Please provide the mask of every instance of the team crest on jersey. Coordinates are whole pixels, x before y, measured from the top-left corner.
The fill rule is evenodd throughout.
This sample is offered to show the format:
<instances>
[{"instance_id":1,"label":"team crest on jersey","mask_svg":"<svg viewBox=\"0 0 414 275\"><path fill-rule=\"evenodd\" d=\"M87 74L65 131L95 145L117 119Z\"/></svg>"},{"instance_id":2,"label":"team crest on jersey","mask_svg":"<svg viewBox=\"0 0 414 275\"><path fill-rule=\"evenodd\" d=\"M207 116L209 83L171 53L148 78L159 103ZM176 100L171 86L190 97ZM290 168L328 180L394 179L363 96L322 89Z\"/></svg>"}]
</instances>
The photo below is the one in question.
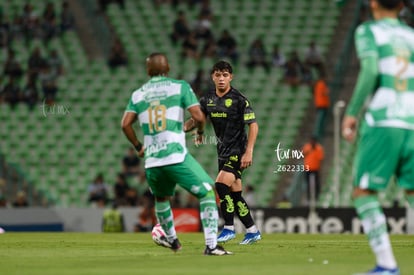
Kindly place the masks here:
<instances>
[{"instance_id":1,"label":"team crest on jersey","mask_svg":"<svg viewBox=\"0 0 414 275\"><path fill-rule=\"evenodd\" d=\"M225 101L225 105L226 107L230 107L232 104L232 99L226 99Z\"/></svg>"}]
</instances>

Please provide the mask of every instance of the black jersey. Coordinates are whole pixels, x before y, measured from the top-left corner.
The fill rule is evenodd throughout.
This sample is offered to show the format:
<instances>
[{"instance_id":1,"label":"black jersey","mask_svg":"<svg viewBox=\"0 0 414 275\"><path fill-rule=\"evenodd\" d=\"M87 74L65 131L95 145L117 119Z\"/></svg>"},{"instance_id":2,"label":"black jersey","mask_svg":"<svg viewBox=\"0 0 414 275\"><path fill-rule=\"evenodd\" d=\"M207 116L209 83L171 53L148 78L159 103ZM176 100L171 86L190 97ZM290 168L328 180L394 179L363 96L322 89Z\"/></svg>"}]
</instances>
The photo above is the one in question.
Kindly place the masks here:
<instances>
[{"instance_id":1,"label":"black jersey","mask_svg":"<svg viewBox=\"0 0 414 275\"><path fill-rule=\"evenodd\" d=\"M255 114L247 98L237 90L232 87L230 91L222 97L217 96L215 90L211 91L200 99L200 104L202 110L212 123L218 143L217 144L218 158L226 158L232 155L241 155L245 152L247 144L247 136L245 128L245 125L256 122Z\"/></svg>"}]
</instances>

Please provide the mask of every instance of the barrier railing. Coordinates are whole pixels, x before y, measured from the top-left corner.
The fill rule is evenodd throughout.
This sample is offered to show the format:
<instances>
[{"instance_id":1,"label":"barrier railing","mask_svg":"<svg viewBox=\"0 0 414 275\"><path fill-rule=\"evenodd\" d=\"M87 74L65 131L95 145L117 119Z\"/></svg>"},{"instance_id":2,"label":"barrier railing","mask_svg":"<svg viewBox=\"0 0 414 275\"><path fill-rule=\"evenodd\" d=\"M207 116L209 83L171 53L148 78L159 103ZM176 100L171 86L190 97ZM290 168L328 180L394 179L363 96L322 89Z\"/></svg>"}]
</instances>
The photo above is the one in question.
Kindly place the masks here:
<instances>
[{"instance_id":1,"label":"barrier railing","mask_svg":"<svg viewBox=\"0 0 414 275\"><path fill-rule=\"evenodd\" d=\"M336 102L340 91L343 87L344 83L344 76L349 67L351 47L353 47L353 42L354 32L359 22L360 16L360 12L363 4L363 0L358 0L354 13L354 17L352 21L351 25L347 33L346 38L343 44L341 52L339 56L338 61L334 69L334 73L333 80L329 83L331 102ZM304 187L306 183L305 180L301 172L296 172L294 176L291 184L286 192L286 196L292 204L294 206L300 206L303 191L307 189Z\"/></svg>"}]
</instances>

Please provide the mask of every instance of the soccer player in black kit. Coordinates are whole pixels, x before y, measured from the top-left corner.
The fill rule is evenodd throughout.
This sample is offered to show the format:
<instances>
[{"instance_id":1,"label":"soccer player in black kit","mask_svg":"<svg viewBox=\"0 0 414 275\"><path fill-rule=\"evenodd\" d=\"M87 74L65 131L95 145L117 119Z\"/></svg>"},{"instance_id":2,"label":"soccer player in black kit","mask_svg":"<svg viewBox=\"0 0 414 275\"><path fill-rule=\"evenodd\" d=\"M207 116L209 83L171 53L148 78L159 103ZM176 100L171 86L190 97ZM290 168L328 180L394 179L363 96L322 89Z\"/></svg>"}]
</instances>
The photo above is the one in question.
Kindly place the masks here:
<instances>
[{"instance_id":1,"label":"soccer player in black kit","mask_svg":"<svg viewBox=\"0 0 414 275\"><path fill-rule=\"evenodd\" d=\"M234 225L234 214L236 213L246 229L246 233L243 240L240 244L250 244L256 242L261 239L261 235L252 218L249 207L242 196L242 185L241 176L243 170L252 165L253 153L255 143L258 132L258 125L255 118L255 114L247 98L236 89L231 86L233 75L232 65L224 61L220 61L213 66L211 72L211 76L215 86L215 90L209 92L203 97L200 100L201 109L210 120L213 126L217 140L218 164L219 172L216 179L215 185L220 201L220 208L225 224L223 230L218 237L218 242L226 242L236 237ZM247 124L249 130L247 136L245 128Z\"/></svg>"}]
</instances>

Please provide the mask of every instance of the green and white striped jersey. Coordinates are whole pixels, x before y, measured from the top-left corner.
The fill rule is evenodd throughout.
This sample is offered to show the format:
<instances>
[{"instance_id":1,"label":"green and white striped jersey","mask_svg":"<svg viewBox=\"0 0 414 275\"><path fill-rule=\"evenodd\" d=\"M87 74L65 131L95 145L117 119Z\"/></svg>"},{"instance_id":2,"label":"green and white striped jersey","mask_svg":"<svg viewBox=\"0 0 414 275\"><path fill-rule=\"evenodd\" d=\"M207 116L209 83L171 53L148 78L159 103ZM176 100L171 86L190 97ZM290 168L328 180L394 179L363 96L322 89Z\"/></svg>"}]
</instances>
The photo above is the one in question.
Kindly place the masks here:
<instances>
[{"instance_id":1,"label":"green and white striped jersey","mask_svg":"<svg viewBox=\"0 0 414 275\"><path fill-rule=\"evenodd\" d=\"M190 107L199 104L199 103L191 87L186 81L173 79L166 77L152 77L150 80L137 90L133 92L131 98L125 112L133 112L137 113L140 125L144 135L145 159L145 168L156 167L183 162L187 153L185 141L185 134L183 130L184 118L184 111Z\"/></svg>"},{"instance_id":2,"label":"green and white striped jersey","mask_svg":"<svg viewBox=\"0 0 414 275\"><path fill-rule=\"evenodd\" d=\"M360 25L357 29L355 35L355 42L359 59L373 57L377 58L378 74L377 87L369 104L365 117L368 124L372 126L405 128L414 130L414 30L399 20L390 18L380 20L367 22Z\"/></svg>"}]
</instances>

